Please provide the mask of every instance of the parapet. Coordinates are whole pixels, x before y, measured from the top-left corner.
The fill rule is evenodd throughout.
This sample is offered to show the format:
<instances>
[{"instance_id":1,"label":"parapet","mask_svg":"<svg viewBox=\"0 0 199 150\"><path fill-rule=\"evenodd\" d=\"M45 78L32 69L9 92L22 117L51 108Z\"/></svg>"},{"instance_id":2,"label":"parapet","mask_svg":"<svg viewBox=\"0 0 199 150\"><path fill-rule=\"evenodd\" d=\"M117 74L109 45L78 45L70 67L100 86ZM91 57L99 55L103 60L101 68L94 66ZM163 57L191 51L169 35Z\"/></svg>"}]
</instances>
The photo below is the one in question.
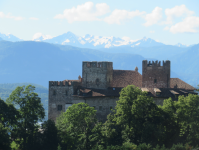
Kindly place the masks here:
<instances>
[{"instance_id":1,"label":"parapet","mask_svg":"<svg viewBox=\"0 0 199 150\"><path fill-rule=\"evenodd\" d=\"M81 82L81 80L65 80L63 81L49 81L49 86L73 86L73 85Z\"/></svg>"},{"instance_id":2,"label":"parapet","mask_svg":"<svg viewBox=\"0 0 199 150\"><path fill-rule=\"evenodd\" d=\"M104 68L107 69L105 68L109 69L108 68L112 69L113 67L113 62L103 61L98 61L100 62L94 61L83 61L82 63L84 69L84 67L89 68Z\"/></svg>"},{"instance_id":3,"label":"parapet","mask_svg":"<svg viewBox=\"0 0 199 150\"><path fill-rule=\"evenodd\" d=\"M154 61L150 61L144 60L142 62L142 67L168 67L170 68L170 61L168 60L162 62L162 66L161 65L161 61L156 61L158 60Z\"/></svg>"}]
</instances>

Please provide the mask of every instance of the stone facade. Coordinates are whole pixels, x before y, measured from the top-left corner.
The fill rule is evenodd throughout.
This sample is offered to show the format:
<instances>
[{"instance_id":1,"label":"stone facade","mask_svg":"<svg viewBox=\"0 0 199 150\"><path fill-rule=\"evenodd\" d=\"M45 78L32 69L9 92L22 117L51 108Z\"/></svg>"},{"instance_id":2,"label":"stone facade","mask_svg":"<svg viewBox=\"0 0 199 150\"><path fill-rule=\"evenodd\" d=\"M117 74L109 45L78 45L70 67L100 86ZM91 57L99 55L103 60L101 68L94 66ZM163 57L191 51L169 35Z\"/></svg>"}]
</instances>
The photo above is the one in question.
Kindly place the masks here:
<instances>
[{"instance_id":1,"label":"stone facade","mask_svg":"<svg viewBox=\"0 0 199 150\"><path fill-rule=\"evenodd\" d=\"M82 83L83 87L94 88L99 88L103 89L109 87L110 87L110 83L112 82L113 67L113 63L111 62L88 62L84 61L82 64Z\"/></svg>"},{"instance_id":2,"label":"stone facade","mask_svg":"<svg viewBox=\"0 0 199 150\"><path fill-rule=\"evenodd\" d=\"M120 90L128 85L134 85L138 87L143 91L148 92L148 96L152 97L157 105L163 105L163 100L170 97L175 101L180 94L186 96L190 93L194 94L194 88L188 84L181 80L177 78L170 78L170 61L163 61L162 67L158 61L154 62L148 62L145 59L142 63L142 75L138 72L138 68L136 66L135 70L113 70L113 62L90 62L86 61L82 62L82 79L80 75L77 80L51 81L49 81L48 119L56 120L56 117L60 116L61 111L66 111L68 107L74 104L82 102L89 104L89 106L94 107L97 111L97 118L102 121L105 121L107 116L116 105L116 101L119 100L119 94Z\"/></svg>"},{"instance_id":3,"label":"stone facade","mask_svg":"<svg viewBox=\"0 0 199 150\"><path fill-rule=\"evenodd\" d=\"M150 62L148 63L145 59L142 63L142 87L157 88L169 88L170 86L170 61L166 61L165 63L163 60L163 64L161 67L160 63L162 63L157 61L155 62Z\"/></svg>"}]
</instances>

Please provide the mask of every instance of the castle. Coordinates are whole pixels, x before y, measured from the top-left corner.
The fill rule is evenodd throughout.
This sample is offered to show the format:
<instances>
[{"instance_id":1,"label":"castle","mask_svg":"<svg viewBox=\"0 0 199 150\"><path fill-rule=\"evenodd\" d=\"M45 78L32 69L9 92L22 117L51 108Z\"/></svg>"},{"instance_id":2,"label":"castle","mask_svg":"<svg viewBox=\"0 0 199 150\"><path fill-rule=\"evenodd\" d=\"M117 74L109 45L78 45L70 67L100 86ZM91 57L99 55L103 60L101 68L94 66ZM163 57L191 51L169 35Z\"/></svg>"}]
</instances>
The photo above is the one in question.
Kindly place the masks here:
<instances>
[{"instance_id":1,"label":"castle","mask_svg":"<svg viewBox=\"0 0 199 150\"><path fill-rule=\"evenodd\" d=\"M162 65L157 61L148 62L147 60L142 60L142 75L138 72L138 68L136 66L135 70L113 70L113 63L105 61L99 62L94 61L90 62L86 61L82 62L82 78L80 75L77 80L49 81L49 90L48 113L48 118L55 121L57 116L62 112L60 111L66 111L69 106L76 103L84 102L95 108L97 111L97 118L102 121L105 121L107 116L116 105L116 101L119 100L119 94L120 90L128 85L134 85L138 87L143 91L146 91L148 96L153 97L156 104L161 105L163 104L163 100L170 97L174 100L177 100L179 95L187 96L189 93L196 94L194 91L196 89L178 78L170 78L170 60L163 61Z\"/></svg>"}]
</instances>

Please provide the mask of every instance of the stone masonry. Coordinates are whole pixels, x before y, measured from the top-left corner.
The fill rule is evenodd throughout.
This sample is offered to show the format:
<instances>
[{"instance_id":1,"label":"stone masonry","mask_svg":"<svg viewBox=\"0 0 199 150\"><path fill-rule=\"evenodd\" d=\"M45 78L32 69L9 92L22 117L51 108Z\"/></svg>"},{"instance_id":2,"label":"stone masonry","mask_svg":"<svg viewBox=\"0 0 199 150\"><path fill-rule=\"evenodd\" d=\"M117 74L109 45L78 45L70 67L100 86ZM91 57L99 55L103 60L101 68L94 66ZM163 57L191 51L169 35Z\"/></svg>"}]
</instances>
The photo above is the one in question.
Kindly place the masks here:
<instances>
[{"instance_id":1,"label":"stone masonry","mask_svg":"<svg viewBox=\"0 0 199 150\"><path fill-rule=\"evenodd\" d=\"M48 113L48 119L51 119L55 121L62 111L66 111L68 107L74 104L82 102L89 104L89 106L94 107L97 111L96 115L99 120L105 121L107 116L116 105L116 103L119 99L119 94L120 90L128 85L134 85L138 87L143 91L146 91L148 96L153 97L156 104L161 105L163 104L163 100L170 97L174 100L177 100L178 96L181 95L187 96L190 93L195 94L193 91L196 89L183 81L177 78L170 78L170 61L163 61L162 67L160 64L162 62L149 62L145 59L142 63L142 75L138 72L138 68L136 66L135 70L113 70L113 63L104 61L100 62L95 61L91 62L86 61L82 62L82 79L80 75L77 80L51 81L49 81L49 90Z\"/></svg>"}]
</instances>

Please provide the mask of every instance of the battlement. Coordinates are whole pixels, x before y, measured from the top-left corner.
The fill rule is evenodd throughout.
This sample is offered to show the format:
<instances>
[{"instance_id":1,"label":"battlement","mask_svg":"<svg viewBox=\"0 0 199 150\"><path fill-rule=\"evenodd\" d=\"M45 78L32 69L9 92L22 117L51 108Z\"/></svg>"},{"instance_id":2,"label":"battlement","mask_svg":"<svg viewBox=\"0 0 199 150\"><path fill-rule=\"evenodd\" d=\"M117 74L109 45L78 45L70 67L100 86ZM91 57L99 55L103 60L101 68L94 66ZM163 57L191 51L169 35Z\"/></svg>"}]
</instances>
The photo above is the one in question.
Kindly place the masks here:
<instances>
[{"instance_id":1,"label":"battlement","mask_svg":"<svg viewBox=\"0 0 199 150\"><path fill-rule=\"evenodd\" d=\"M97 68L112 69L113 67L113 62L103 61L98 61L100 62L94 61L83 61L82 64L83 64L83 68Z\"/></svg>"},{"instance_id":2,"label":"battlement","mask_svg":"<svg viewBox=\"0 0 199 150\"><path fill-rule=\"evenodd\" d=\"M161 66L161 61L152 61L143 60L142 63L142 87L160 88L166 88L170 87L170 60L162 61L162 65Z\"/></svg>"},{"instance_id":3,"label":"battlement","mask_svg":"<svg viewBox=\"0 0 199 150\"><path fill-rule=\"evenodd\" d=\"M161 66L161 61L154 61L150 62L152 61L143 60L142 65L144 67L152 67L165 68L165 67L170 68L170 61L169 60L163 61L162 60L162 64Z\"/></svg>"},{"instance_id":4,"label":"battlement","mask_svg":"<svg viewBox=\"0 0 199 150\"><path fill-rule=\"evenodd\" d=\"M49 81L49 86L72 86L77 83L80 83L80 80L71 80L73 81L67 80L63 80L65 81Z\"/></svg>"}]
</instances>

